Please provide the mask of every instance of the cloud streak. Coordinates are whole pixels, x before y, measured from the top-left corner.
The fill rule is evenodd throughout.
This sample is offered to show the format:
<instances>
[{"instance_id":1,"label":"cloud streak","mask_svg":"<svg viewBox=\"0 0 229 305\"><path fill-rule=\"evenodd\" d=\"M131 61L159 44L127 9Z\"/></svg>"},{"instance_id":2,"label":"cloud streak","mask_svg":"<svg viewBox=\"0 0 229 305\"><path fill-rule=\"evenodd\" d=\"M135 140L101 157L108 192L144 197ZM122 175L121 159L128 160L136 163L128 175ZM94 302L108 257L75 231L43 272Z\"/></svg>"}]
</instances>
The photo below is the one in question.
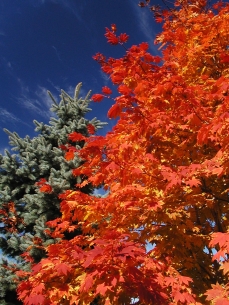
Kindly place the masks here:
<instances>
[{"instance_id":1,"label":"cloud streak","mask_svg":"<svg viewBox=\"0 0 229 305\"><path fill-rule=\"evenodd\" d=\"M47 93L47 88L38 85L34 93L27 87L21 84L21 96L17 99L20 104L21 105L28 110L33 113L37 115L37 114L43 117L44 119L49 120L52 115L53 117L54 113L50 110L51 106L53 103L51 99ZM57 98L54 94L54 97L57 101Z\"/></svg>"},{"instance_id":2,"label":"cloud streak","mask_svg":"<svg viewBox=\"0 0 229 305\"><path fill-rule=\"evenodd\" d=\"M146 9L140 9L136 2L129 0L130 5L135 14L141 31L149 43L150 49L154 52L152 53L158 54L158 51L156 46L155 48L154 42L157 32L154 30L152 25L153 23L153 18L149 11Z\"/></svg>"},{"instance_id":3,"label":"cloud streak","mask_svg":"<svg viewBox=\"0 0 229 305\"><path fill-rule=\"evenodd\" d=\"M110 78L109 76L100 69L99 72L100 75L103 81L103 85L106 86L108 85Z\"/></svg>"},{"instance_id":4,"label":"cloud streak","mask_svg":"<svg viewBox=\"0 0 229 305\"><path fill-rule=\"evenodd\" d=\"M0 121L3 122L9 122L9 121L14 123L19 122L24 123L21 120L12 113L5 109L0 107Z\"/></svg>"},{"instance_id":5,"label":"cloud streak","mask_svg":"<svg viewBox=\"0 0 229 305\"><path fill-rule=\"evenodd\" d=\"M61 60L60 53L55 46L52 46L52 47L54 50L57 57L60 62Z\"/></svg>"},{"instance_id":6,"label":"cloud streak","mask_svg":"<svg viewBox=\"0 0 229 305\"><path fill-rule=\"evenodd\" d=\"M78 7L80 6L76 6L76 2L72 0L58 0L58 4L59 3L66 9L72 13L78 20L78 21L82 22L83 20L81 16L80 15Z\"/></svg>"},{"instance_id":7,"label":"cloud streak","mask_svg":"<svg viewBox=\"0 0 229 305\"><path fill-rule=\"evenodd\" d=\"M37 86L37 87L34 93L27 87L25 86L21 86L21 96L17 99L20 104L21 105L28 110L37 115L38 114L44 118L44 119L49 121L50 117L56 116L55 115L50 109L53 103L53 102L47 92L49 90L52 94L57 103L59 103L60 99L60 97L53 93L52 90L46 88L42 86ZM69 94L72 98L74 96L75 88L75 86L69 85L66 89L62 89ZM58 95L62 94L61 93L59 86L55 86L50 80L48 80L52 85L58 92ZM80 93L80 97L85 97L87 93L83 88L81 88Z\"/></svg>"}]
</instances>

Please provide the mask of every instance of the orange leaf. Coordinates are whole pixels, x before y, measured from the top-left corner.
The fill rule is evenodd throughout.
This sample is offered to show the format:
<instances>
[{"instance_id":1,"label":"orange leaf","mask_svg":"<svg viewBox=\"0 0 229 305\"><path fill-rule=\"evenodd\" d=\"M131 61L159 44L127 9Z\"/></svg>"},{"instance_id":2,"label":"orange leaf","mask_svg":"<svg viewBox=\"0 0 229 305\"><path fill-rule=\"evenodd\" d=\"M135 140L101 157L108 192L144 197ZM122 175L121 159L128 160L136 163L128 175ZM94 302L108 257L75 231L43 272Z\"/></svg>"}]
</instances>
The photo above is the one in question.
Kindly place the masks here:
<instances>
[{"instance_id":1,"label":"orange leaf","mask_svg":"<svg viewBox=\"0 0 229 305\"><path fill-rule=\"evenodd\" d=\"M112 90L106 86L102 88L102 92L105 94L109 94L108 95L112 94Z\"/></svg>"},{"instance_id":2,"label":"orange leaf","mask_svg":"<svg viewBox=\"0 0 229 305\"><path fill-rule=\"evenodd\" d=\"M107 42L113 45L117 45L119 43L119 39L117 37L114 33L115 32L111 31L107 28L106 29L105 37L107 38Z\"/></svg>"},{"instance_id":3,"label":"orange leaf","mask_svg":"<svg viewBox=\"0 0 229 305\"><path fill-rule=\"evenodd\" d=\"M200 185L201 183L201 181L199 179L193 178L185 182L186 184L192 187L196 187Z\"/></svg>"},{"instance_id":4,"label":"orange leaf","mask_svg":"<svg viewBox=\"0 0 229 305\"><path fill-rule=\"evenodd\" d=\"M70 150L72 151L68 151L65 155L65 159L68 161L72 160L73 158L74 160L75 153L74 155L74 151Z\"/></svg>"},{"instance_id":5,"label":"orange leaf","mask_svg":"<svg viewBox=\"0 0 229 305\"><path fill-rule=\"evenodd\" d=\"M30 296L25 298L24 300L24 304L27 305L39 305L43 304L45 300L45 296L40 294L31 294Z\"/></svg>"},{"instance_id":6,"label":"orange leaf","mask_svg":"<svg viewBox=\"0 0 229 305\"><path fill-rule=\"evenodd\" d=\"M88 133L91 134L95 134L96 129L95 129L94 125L90 124L88 124L87 127Z\"/></svg>"},{"instance_id":7,"label":"orange leaf","mask_svg":"<svg viewBox=\"0 0 229 305\"><path fill-rule=\"evenodd\" d=\"M105 171L110 171L108 172L113 171L120 169L120 168L116 163L112 161L105 169L107 170Z\"/></svg>"},{"instance_id":8,"label":"orange leaf","mask_svg":"<svg viewBox=\"0 0 229 305\"><path fill-rule=\"evenodd\" d=\"M126 33L122 33L122 35L121 33L119 37L120 43L126 43L129 37Z\"/></svg>"},{"instance_id":9,"label":"orange leaf","mask_svg":"<svg viewBox=\"0 0 229 305\"><path fill-rule=\"evenodd\" d=\"M51 186L47 184L43 185L42 188L41 186L39 190L42 192L47 193L52 193L52 191L53 191Z\"/></svg>"},{"instance_id":10,"label":"orange leaf","mask_svg":"<svg viewBox=\"0 0 229 305\"><path fill-rule=\"evenodd\" d=\"M55 268L57 271L58 275L67 275L67 272L68 274L71 270L71 267L64 263L61 263L57 265L56 264Z\"/></svg>"},{"instance_id":11,"label":"orange leaf","mask_svg":"<svg viewBox=\"0 0 229 305\"><path fill-rule=\"evenodd\" d=\"M99 94L95 94L91 97L94 102L101 102L103 100L104 96L105 95Z\"/></svg>"},{"instance_id":12,"label":"orange leaf","mask_svg":"<svg viewBox=\"0 0 229 305\"><path fill-rule=\"evenodd\" d=\"M98 284L96 288L96 294L101 294L103 297L105 295L107 290L109 287L107 287L103 282L102 284Z\"/></svg>"},{"instance_id":13,"label":"orange leaf","mask_svg":"<svg viewBox=\"0 0 229 305\"><path fill-rule=\"evenodd\" d=\"M226 274L229 272L229 262L224 262L221 267L222 270L223 268L223 273Z\"/></svg>"},{"instance_id":14,"label":"orange leaf","mask_svg":"<svg viewBox=\"0 0 229 305\"><path fill-rule=\"evenodd\" d=\"M73 141L71 142L76 142L81 141L86 139L82 134L77 132L74 132L68 135L69 140ZM89 125L91 125L90 123Z\"/></svg>"},{"instance_id":15,"label":"orange leaf","mask_svg":"<svg viewBox=\"0 0 229 305\"><path fill-rule=\"evenodd\" d=\"M121 111L121 108L117 103L115 104L109 109L108 113L108 117L111 118L115 118L120 115Z\"/></svg>"},{"instance_id":16,"label":"orange leaf","mask_svg":"<svg viewBox=\"0 0 229 305\"><path fill-rule=\"evenodd\" d=\"M130 87L127 86L122 84L122 86L121 84L118 88L118 92L124 95L126 95L131 94L132 90L128 88Z\"/></svg>"}]
</instances>

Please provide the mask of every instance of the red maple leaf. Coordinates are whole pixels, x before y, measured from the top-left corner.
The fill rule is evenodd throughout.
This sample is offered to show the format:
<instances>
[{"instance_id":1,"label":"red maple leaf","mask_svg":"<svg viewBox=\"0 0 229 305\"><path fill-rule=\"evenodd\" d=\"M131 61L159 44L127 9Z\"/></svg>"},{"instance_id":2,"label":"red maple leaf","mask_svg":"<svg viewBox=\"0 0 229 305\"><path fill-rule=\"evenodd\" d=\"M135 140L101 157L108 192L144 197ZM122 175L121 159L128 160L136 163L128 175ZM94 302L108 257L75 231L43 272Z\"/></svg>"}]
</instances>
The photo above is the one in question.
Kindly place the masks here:
<instances>
[{"instance_id":1,"label":"red maple leaf","mask_svg":"<svg viewBox=\"0 0 229 305\"><path fill-rule=\"evenodd\" d=\"M44 283L39 283L38 285L34 287L32 292L37 295L39 294L43 294L41 293L45 290L45 286Z\"/></svg>"},{"instance_id":2,"label":"red maple leaf","mask_svg":"<svg viewBox=\"0 0 229 305\"><path fill-rule=\"evenodd\" d=\"M229 54L221 53L220 56L221 62L224 63L228 63L229 61Z\"/></svg>"},{"instance_id":3,"label":"red maple leaf","mask_svg":"<svg viewBox=\"0 0 229 305\"><path fill-rule=\"evenodd\" d=\"M229 248L229 235L228 233L216 232L218 233L213 233L212 235L212 239L209 244L210 246L214 246L218 243L221 248L227 245L228 245Z\"/></svg>"},{"instance_id":4,"label":"red maple leaf","mask_svg":"<svg viewBox=\"0 0 229 305\"><path fill-rule=\"evenodd\" d=\"M76 142L81 141L86 139L81 133L73 132L72 134L71 132L68 136L69 140L73 141L71 142Z\"/></svg>"},{"instance_id":5,"label":"red maple leaf","mask_svg":"<svg viewBox=\"0 0 229 305\"><path fill-rule=\"evenodd\" d=\"M127 95L132 93L132 90L127 86L122 84L122 86L121 84L118 88L118 92L124 95Z\"/></svg>"},{"instance_id":6,"label":"red maple leaf","mask_svg":"<svg viewBox=\"0 0 229 305\"><path fill-rule=\"evenodd\" d=\"M225 289L220 285L218 283L216 284L211 284L212 288L207 290L207 292L205 293L206 297L207 295L206 300L212 300L216 301L220 300L225 299L224 297L225 293ZM220 303L218 303L218 305L222 304Z\"/></svg>"},{"instance_id":7,"label":"red maple leaf","mask_svg":"<svg viewBox=\"0 0 229 305\"><path fill-rule=\"evenodd\" d=\"M59 263L61 264L56 265L55 269L57 270L58 275L67 275L67 273L71 271L71 267L68 265L64 263Z\"/></svg>"},{"instance_id":8,"label":"red maple leaf","mask_svg":"<svg viewBox=\"0 0 229 305\"><path fill-rule=\"evenodd\" d=\"M41 294L33 295L34 294L27 296L24 300L24 304L27 305L41 305L43 304L45 300L45 296Z\"/></svg>"},{"instance_id":9,"label":"red maple leaf","mask_svg":"<svg viewBox=\"0 0 229 305\"><path fill-rule=\"evenodd\" d=\"M126 43L128 41L129 37L130 36L125 33L121 33L119 37L120 44L121 43Z\"/></svg>"},{"instance_id":10,"label":"red maple leaf","mask_svg":"<svg viewBox=\"0 0 229 305\"><path fill-rule=\"evenodd\" d=\"M147 51L149 48L149 44L146 42L142 42L139 46L140 50L145 51Z\"/></svg>"},{"instance_id":11,"label":"red maple leaf","mask_svg":"<svg viewBox=\"0 0 229 305\"><path fill-rule=\"evenodd\" d=\"M155 18L156 22L161 23L163 20L163 18L159 16L158 16L156 17Z\"/></svg>"},{"instance_id":12,"label":"red maple leaf","mask_svg":"<svg viewBox=\"0 0 229 305\"><path fill-rule=\"evenodd\" d=\"M104 94L108 94L108 95L112 94L112 91L109 87L105 86L103 88L102 86L102 91Z\"/></svg>"},{"instance_id":13,"label":"red maple leaf","mask_svg":"<svg viewBox=\"0 0 229 305\"><path fill-rule=\"evenodd\" d=\"M87 127L88 133L91 134L95 134L95 132L96 130L94 125L90 124L88 124Z\"/></svg>"},{"instance_id":14,"label":"red maple leaf","mask_svg":"<svg viewBox=\"0 0 229 305\"><path fill-rule=\"evenodd\" d=\"M40 186L44 185L47 181L46 179L42 178L37 182L36 181L35 185Z\"/></svg>"},{"instance_id":15,"label":"red maple leaf","mask_svg":"<svg viewBox=\"0 0 229 305\"><path fill-rule=\"evenodd\" d=\"M121 108L117 103L115 104L109 109L108 114L107 114L109 118L116 118L119 114L120 116L121 110Z\"/></svg>"},{"instance_id":16,"label":"red maple leaf","mask_svg":"<svg viewBox=\"0 0 229 305\"><path fill-rule=\"evenodd\" d=\"M101 102L103 100L104 96L105 95L99 94L95 94L91 97L94 102Z\"/></svg>"},{"instance_id":17,"label":"red maple leaf","mask_svg":"<svg viewBox=\"0 0 229 305\"><path fill-rule=\"evenodd\" d=\"M53 189L52 188L49 184L44 184L43 186L39 188L40 192L48 193L52 193Z\"/></svg>"},{"instance_id":18,"label":"red maple leaf","mask_svg":"<svg viewBox=\"0 0 229 305\"><path fill-rule=\"evenodd\" d=\"M43 264L39 263L37 264L32 267L32 271L35 273L39 272L42 267L42 265Z\"/></svg>"},{"instance_id":19,"label":"red maple leaf","mask_svg":"<svg viewBox=\"0 0 229 305\"><path fill-rule=\"evenodd\" d=\"M85 280L82 284L80 289L81 293L83 291L87 292L92 286L93 284L93 277L90 275L88 275L85 279Z\"/></svg>"},{"instance_id":20,"label":"red maple leaf","mask_svg":"<svg viewBox=\"0 0 229 305\"><path fill-rule=\"evenodd\" d=\"M119 39L118 38L114 33L114 32L107 28L106 29L105 37L107 38L107 42L113 45L117 45L119 43Z\"/></svg>"},{"instance_id":21,"label":"red maple leaf","mask_svg":"<svg viewBox=\"0 0 229 305\"><path fill-rule=\"evenodd\" d=\"M67 151L68 149L66 145L60 145L59 148L63 150Z\"/></svg>"},{"instance_id":22,"label":"red maple leaf","mask_svg":"<svg viewBox=\"0 0 229 305\"><path fill-rule=\"evenodd\" d=\"M223 269L223 273L226 274L229 272L229 262L227 261L228 262L223 262L222 267L221 265L221 269Z\"/></svg>"},{"instance_id":23,"label":"red maple leaf","mask_svg":"<svg viewBox=\"0 0 229 305\"><path fill-rule=\"evenodd\" d=\"M215 305L229 305L229 301L228 298L224 297L226 298L221 298L220 296L220 298L216 300Z\"/></svg>"},{"instance_id":24,"label":"red maple leaf","mask_svg":"<svg viewBox=\"0 0 229 305\"><path fill-rule=\"evenodd\" d=\"M201 183L201 181L200 180L193 177L193 178L187 181L186 180L186 184L192 187L196 187L200 185Z\"/></svg>"},{"instance_id":25,"label":"red maple leaf","mask_svg":"<svg viewBox=\"0 0 229 305\"><path fill-rule=\"evenodd\" d=\"M75 157L74 152L75 151L71 150L67 152L66 151L65 158L68 162L69 161L73 159L74 159L74 155Z\"/></svg>"},{"instance_id":26,"label":"red maple leaf","mask_svg":"<svg viewBox=\"0 0 229 305\"><path fill-rule=\"evenodd\" d=\"M98 285L97 285L96 289L96 293L99 294L103 295L104 296L109 287L107 286L103 283Z\"/></svg>"},{"instance_id":27,"label":"red maple leaf","mask_svg":"<svg viewBox=\"0 0 229 305\"><path fill-rule=\"evenodd\" d=\"M114 171L119 169L120 167L113 161L106 167L106 171Z\"/></svg>"}]
</instances>

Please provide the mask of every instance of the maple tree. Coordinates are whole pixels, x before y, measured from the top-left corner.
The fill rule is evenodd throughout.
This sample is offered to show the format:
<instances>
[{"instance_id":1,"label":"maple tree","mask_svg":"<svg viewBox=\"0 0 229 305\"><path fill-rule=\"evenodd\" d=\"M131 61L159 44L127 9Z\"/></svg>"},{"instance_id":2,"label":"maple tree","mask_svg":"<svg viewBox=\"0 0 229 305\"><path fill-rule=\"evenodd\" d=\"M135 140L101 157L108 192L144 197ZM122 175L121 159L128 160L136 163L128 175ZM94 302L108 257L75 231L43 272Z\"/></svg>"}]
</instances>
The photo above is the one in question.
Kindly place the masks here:
<instances>
[{"instance_id":1,"label":"maple tree","mask_svg":"<svg viewBox=\"0 0 229 305\"><path fill-rule=\"evenodd\" d=\"M161 44L162 56L154 56L148 52L148 43L130 47L121 59L107 58L98 52L94 57L117 88L118 94L108 113L108 118L119 118L113 130L103 137L91 135L88 139L76 132L69 135L71 142L85 141L85 145L80 151L76 150L66 157L76 154L85 162L72 173L88 178L76 185L81 188L89 183L97 187L102 186L108 193L104 198L69 190L60 195L62 217L48 222L51 237L62 239L60 243L46 247L47 257L41 261L18 287L19 298L27 305L50 304L88 304L96 298L99 304L176 304L229 304L228 270L229 234L228 230L229 176L229 111L229 79L229 4L221 2L211 5L205 1L176 1L173 9L165 10L155 9L148 0L139 4L153 11L158 22L163 22L163 30L154 42ZM112 25L105 35L111 45L123 45L129 39L127 34L116 35L116 26ZM112 89L103 86L101 94L96 94L91 98L96 102L101 102L105 97L112 98ZM82 234L70 240L64 240L63 232L75 230L80 227ZM147 251L148 242L153 246Z\"/></svg>"}]
</instances>

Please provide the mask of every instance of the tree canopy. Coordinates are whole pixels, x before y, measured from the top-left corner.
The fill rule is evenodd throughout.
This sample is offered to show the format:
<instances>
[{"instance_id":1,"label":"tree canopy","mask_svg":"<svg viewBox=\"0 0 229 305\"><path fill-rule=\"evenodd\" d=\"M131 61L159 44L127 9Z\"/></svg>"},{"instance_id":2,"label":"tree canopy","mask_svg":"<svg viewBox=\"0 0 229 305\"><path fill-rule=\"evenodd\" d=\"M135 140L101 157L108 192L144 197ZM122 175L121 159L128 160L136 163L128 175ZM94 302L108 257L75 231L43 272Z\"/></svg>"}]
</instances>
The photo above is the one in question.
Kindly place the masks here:
<instances>
[{"instance_id":1,"label":"tree canopy","mask_svg":"<svg viewBox=\"0 0 229 305\"><path fill-rule=\"evenodd\" d=\"M158 22L163 22L163 32L155 38L162 51L162 57L150 55L147 42L129 47L122 58L108 58L99 52L93 57L100 63L102 71L108 74L118 93L108 113L108 118L119 118L112 131L103 136L92 135L88 138L77 132L69 134L69 140L76 143L83 140L85 144L81 150L74 151L83 161L81 166L73 170L74 175L86 177L83 182L77 184L78 190L68 190L61 194L61 217L48 222L51 237L63 239L57 244L46 246L47 257L33 267L33 271L26 274L27 278L18 285L19 297L25 305L88 304L96 298L99 304L194 304L229 304L228 265L229 235L228 231L229 149L229 111L228 82L229 54L228 44L229 32L229 3L218 2L212 5L204 0L198 1L183 0L174 2L174 8L162 10L153 7L148 0L139 4L154 12ZM123 33L118 36L116 26L112 25L105 34L109 44L122 45L128 41L128 35ZM108 192L104 198L80 192L88 183L96 187L101 186ZM91 97L96 102L101 102L103 98L111 97L113 88L103 87L101 92ZM82 234L70 240L64 239L63 232L82 229Z\"/></svg>"}]
</instances>

